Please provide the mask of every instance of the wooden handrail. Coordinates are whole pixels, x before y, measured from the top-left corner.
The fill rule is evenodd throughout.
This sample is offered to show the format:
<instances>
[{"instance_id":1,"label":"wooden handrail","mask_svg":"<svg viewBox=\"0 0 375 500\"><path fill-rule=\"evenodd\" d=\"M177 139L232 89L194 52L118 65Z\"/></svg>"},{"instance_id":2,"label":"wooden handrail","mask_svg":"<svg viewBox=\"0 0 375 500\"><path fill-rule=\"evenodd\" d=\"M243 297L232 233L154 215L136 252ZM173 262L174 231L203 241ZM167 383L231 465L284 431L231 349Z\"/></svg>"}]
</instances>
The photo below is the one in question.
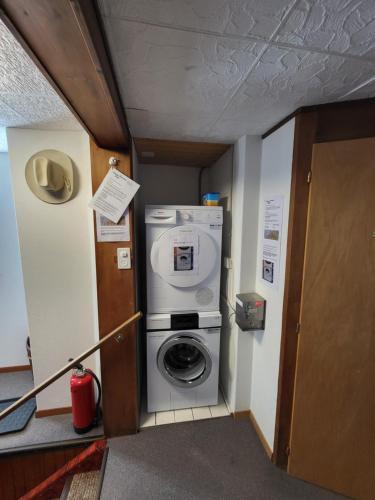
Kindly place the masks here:
<instances>
[{"instance_id":1,"label":"wooden handrail","mask_svg":"<svg viewBox=\"0 0 375 500\"><path fill-rule=\"evenodd\" d=\"M127 327L142 317L142 312L138 312L112 331L90 348L70 362L66 365L26 394L0 413L0 421L22 405L24 403L39 393L58 379L70 370L78 363L82 361L99 349L103 344Z\"/></svg>"}]
</instances>

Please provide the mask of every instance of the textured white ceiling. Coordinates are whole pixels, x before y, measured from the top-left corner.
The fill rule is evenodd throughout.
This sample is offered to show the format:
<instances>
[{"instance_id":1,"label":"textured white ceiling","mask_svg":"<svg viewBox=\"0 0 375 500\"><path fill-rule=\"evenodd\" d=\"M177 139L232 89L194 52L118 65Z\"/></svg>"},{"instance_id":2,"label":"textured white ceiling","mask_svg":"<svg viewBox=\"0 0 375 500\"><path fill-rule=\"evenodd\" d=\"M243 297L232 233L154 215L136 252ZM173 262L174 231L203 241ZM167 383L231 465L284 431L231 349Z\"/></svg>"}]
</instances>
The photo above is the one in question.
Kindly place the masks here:
<instances>
[{"instance_id":1,"label":"textured white ceiling","mask_svg":"<svg viewBox=\"0 0 375 500\"><path fill-rule=\"evenodd\" d=\"M123 100L132 133L136 136L193 140L231 141L244 134L261 134L298 107L306 105L375 96L375 0L100 0L100 6Z\"/></svg>"},{"instance_id":2,"label":"textured white ceiling","mask_svg":"<svg viewBox=\"0 0 375 500\"><path fill-rule=\"evenodd\" d=\"M53 89L2 22L0 20L0 127L29 127L43 129L77 130L82 128L78 122Z\"/></svg>"}]
</instances>

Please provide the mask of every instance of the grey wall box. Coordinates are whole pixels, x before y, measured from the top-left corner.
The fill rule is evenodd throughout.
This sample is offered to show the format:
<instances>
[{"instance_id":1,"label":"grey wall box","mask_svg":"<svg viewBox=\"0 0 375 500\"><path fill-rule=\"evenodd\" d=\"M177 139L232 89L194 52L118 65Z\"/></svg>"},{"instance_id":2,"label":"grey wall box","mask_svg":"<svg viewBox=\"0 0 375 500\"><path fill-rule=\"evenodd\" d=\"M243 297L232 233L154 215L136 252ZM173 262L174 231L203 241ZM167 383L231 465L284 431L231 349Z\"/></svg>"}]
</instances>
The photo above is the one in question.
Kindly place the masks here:
<instances>
[{"instance_id":1,"label":"grey wall box","mask_svg":"<svg viewBox=\"0 0 375 500\"><path fill-rule=\"evenodd\" d=\"M254 292L252 293L242 293L236 295L236 323L243 331L264 330L265 322L266 303L265 298Z\"/></svg>"}]
</instances>

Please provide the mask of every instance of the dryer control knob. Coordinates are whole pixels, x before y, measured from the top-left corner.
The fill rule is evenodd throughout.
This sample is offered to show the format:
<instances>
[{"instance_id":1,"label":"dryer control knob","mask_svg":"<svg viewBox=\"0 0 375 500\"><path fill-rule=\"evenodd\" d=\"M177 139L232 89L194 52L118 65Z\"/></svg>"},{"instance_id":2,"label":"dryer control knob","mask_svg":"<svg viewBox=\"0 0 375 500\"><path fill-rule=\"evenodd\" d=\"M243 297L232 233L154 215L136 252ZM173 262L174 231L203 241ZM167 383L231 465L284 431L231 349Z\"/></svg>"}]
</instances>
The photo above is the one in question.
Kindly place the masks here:
<instances>
[{"instance_id":1,"label":"dryer control knob","mask_svg":"<svg viewBox=\"0 0 375 500\"><path fill-rule=\"evenodd\" d=\"M184 212L186 213L182 213L181 215L183 220L187 221L191 220L191 214Z\"/></svg>"}]
</instances>

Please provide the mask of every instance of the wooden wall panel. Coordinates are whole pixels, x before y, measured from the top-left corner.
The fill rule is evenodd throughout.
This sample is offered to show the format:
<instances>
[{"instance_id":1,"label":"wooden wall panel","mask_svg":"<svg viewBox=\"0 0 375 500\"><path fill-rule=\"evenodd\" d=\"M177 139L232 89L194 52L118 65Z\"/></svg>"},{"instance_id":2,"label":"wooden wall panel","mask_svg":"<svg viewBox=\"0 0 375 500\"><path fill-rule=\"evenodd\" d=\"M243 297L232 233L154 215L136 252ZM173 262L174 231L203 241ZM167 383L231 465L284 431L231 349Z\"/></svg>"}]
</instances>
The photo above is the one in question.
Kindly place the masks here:
<instances>
[{"instance_id":1,"label":"wooden wall panel","mask_svg":"<svg viewBox=\"0 0 375 500\"><path fill-rule=\"evenodd\" d=\"M138 157L139 163L198 167L207 167L211 165L221 157L231 146L231 144L181 141L152 139L144 138L135 138L134 142ZM143 156L143 153L153 153L153 156Z\"/></svg>"},{"instance_id":2,"label":"wooden wall panel","mask_svg":"<svg viewBox=\"0 0 375 500\"><path fill-rule=\"evenodd\" d=\"M0 456L0 500L16 500L44 480L50 475L84 450L87 447L81 445L68 448L42 451L35 451L7 456Z\"/></svg>"},{"instance_id":3,"label":"wooden wall panel","mask_svg":"<svg viewBox=\"0 0 375 500\"><path fill-rule=\"evenodd\" d=\"M111 436L122 435L136 432L138 427L137 348L137 340L136 325L126 331L125 340L119 343L115 341L107 343L101 350L101 370L103 390L103 408L105 436ZM96 260L99 324L100 337L104 336L135 312L135 282L134 259L130 270L117 270L117 247L130 247L133 256L134 245L133 210L130 206L131 242L96 242ZM128 176L132 177L130 155L116 151L98 148L92 140L91 145L92 177L93 192L96 191L109 169L108 161L111 156L115 156L120 160L118 169Z\"/></svg>"}]
</instances>

